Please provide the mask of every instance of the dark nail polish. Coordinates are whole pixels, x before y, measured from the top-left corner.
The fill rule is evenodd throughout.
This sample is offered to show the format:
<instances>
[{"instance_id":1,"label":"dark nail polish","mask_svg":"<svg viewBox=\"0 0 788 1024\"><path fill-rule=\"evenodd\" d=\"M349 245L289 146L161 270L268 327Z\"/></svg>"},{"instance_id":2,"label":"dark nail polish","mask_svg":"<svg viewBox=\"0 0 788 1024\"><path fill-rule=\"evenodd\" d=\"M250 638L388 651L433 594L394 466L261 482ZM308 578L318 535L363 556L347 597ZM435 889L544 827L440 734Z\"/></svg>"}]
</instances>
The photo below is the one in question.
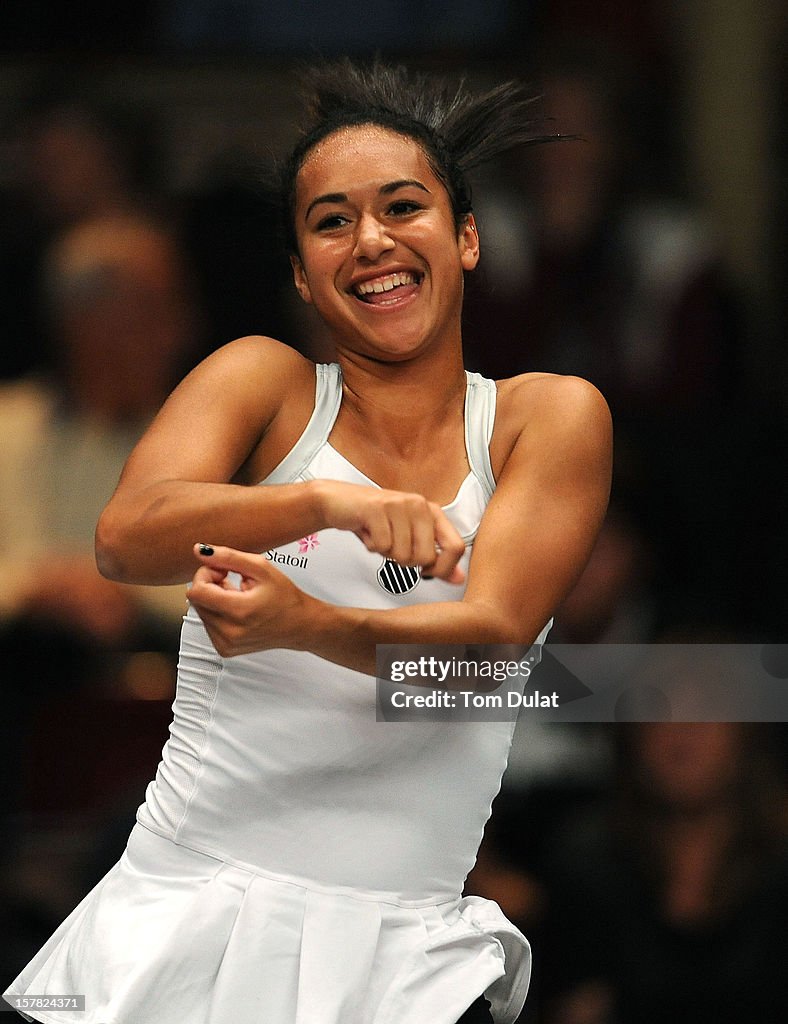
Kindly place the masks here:
<instances>
[{"instance_id":1,"label":"dark nail polish","mask_svg":"<svg viewBox=\"0 0 788 1024\"><path fill-rule=\"evenodd\" d=\"M212 556L214 553L214 549L209 545L203 544L199 544L199 550L200 554L204 556Z\"/></svg>"}]
</instances>

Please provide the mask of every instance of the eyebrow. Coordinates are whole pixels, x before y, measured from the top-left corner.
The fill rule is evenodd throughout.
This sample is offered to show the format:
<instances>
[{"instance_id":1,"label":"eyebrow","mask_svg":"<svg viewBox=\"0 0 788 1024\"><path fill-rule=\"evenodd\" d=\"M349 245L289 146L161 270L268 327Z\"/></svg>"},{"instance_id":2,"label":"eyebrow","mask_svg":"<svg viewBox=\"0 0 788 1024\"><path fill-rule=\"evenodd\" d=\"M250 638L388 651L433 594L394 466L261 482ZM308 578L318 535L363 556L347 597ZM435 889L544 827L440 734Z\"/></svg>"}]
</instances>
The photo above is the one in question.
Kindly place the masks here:
<instances>
[{"instance_id":1,"label":"eyebrow","mask_svg":"<svg viewBox=\"0 0 788 1024\"><path fill-rule=\"evenodd\" d=\"M416 179L401 179L387 183L379 188L379 194L384 195L389 195L405 187L415 187L429 194L429 189L422 183ZM320 204L330 204L343 203L348 201L348 197L346 193L338 193L328 193L317 197L311 201L305 213L304 220L308 218L314 207Z\"/></svg>"}]
</instances>

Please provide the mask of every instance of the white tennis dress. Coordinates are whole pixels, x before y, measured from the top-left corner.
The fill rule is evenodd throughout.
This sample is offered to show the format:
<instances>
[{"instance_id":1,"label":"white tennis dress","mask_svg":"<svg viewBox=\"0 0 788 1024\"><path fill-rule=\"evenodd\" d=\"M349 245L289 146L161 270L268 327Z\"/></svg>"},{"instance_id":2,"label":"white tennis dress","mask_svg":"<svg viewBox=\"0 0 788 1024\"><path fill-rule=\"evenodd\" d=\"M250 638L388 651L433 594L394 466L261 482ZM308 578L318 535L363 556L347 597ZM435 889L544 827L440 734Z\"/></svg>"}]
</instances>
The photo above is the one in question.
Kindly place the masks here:
<instances>
[{"instance_id":1,"label":"white tennis dress","mask_svg":"<svg viewBox=\"0 0 788 1024\"><path fill-rule=\"evenodd\" d=\"M224 659L217 654L194 610L184 620L173 724L159 765L121 859L75 909L8 989L8 994L86 995L86 1011L34 1011L29 1019L64 1024L453 1024L483 991L499 1024L512 1024L522 1009L531 972L528 942L493 902L461 894L505 769L514 722L376 722L376 679L302 652L275 650ZM329 529L267 553L271 561L306 592L335 604L383 609L462 597L461 586L380 571L384 561L348 532ZM374 485L327 442L343 396L340 368L318 364L315 409L301 438L263 484L326 478ZM469 372L465 413L466 445L471 471L445 512L470 546L494 486L488 448L495 415L495 383Z\"/></svg>"}]
</instances>

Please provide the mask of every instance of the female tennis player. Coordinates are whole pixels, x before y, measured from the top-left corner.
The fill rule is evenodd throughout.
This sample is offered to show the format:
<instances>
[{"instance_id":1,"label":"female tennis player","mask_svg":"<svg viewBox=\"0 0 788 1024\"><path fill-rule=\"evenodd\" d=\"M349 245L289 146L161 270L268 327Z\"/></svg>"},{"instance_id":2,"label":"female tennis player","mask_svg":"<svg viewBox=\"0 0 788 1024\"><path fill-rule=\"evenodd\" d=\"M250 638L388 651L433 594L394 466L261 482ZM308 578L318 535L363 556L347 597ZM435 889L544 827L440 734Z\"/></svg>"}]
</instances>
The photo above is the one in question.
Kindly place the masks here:
<instances>
[{"instance_id":1,"label":"female tennis player","mask_svg":"<svg viewBox=\"0 0 788 1024\"><path fill-rule=\"evenodd\" d=\"M104 575L131 583L190 582L171 735L121 859L72 913L5 994L85 995L84 1012L26 1005L30 1020L72 1024L455 1024L484 993L496 1024L512 1024L523 1006L530 972L528 943L493 902L461 894L505 767L513 723L376 722L375 650L382 643L542 643L554 610L583 570L605 511L610 480L611 428L606 402L589 382L534 372L493 383L463 369L461 326L464 275L476 267L481 251L467 180L468 171L513 145L535 141L526 94L510 83L479 95L378 64L364 69L345 62L315 72L310 122L281 174L295 287L325 323L337 352L337 363L317 365L269 337L246 337L215 351L177 387L134 452L97 527L97 559Z\"/></svg>"}]
</instances>

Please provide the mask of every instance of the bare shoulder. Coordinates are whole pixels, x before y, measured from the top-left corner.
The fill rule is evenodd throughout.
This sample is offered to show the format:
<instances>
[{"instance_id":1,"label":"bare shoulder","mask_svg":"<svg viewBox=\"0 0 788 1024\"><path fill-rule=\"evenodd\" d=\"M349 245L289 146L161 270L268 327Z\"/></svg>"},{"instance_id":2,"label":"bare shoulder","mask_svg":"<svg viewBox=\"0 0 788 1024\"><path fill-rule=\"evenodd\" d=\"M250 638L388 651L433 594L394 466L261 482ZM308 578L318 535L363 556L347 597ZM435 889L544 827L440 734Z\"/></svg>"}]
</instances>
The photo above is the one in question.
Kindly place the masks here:
<instances>
[{"instance_id":1,"label":"bare shoulder","mask_svg":"<svg viewBox=\"0 0 788 1024\"><path fill-rule=\"evenodd\" d=\"M216 350L194 367L169 396L127 466L126 476L150 476L164 471L163 467L179 465L184 478L227 482L240 472L243 483L246 472L259 473L260 465L275 464L278 453L296 438L308 420L315 403L315 365L292 348L266 336L250 336L237 339Z\"/></svg>"},{"instance_id":2,"label":"bare shoulder","mask_svg":"<svg viewBox=\"0 0 788 1024\"><path fill-rule=\"evenodd\" d=\"M597 449L602 456L610 451L612 444L612 423L608 405L603 395L593 384L581 377L546 373L527 373L496 382L498 394L496 423L491 450L494 466L502 467L519 441L528 444L530 439L551 450L576 447L582 450Z\"/></svg>"},{"instance_id":3,"label":"bare shoulder","mask_svg":"<svg viewBox=\"0 0 788 1024\"><path fill-rule=\"evenodd\" d=\"M596 412L609 414L607 403L599 390L587 380L576 376L547 373L525 373L517 376L496 382L499 396L499 407L505 415L516 415L518 410L524 414L555 415L592 415Z\"/></svg>"},{"instance_id":4,"label":"bare shoulder","mask_svg":"<svg viewBox=\"0 0 788 1024\"><path fill-rule=\"evenodd\" d=\"M222 382L233 385L233 390L251 389L258 392L262 382L267 393L296 386L301 382L314 382L314 364L290 346L266 336L246 336L227 343L209 355L189 374L189 378L202 379L208 377L215 383Z\"/></svg>"},{"instance_id":5,"label":"bare shoulder","mask_svg":"<svg viewBox=\"0 0 788 1024\"><path fill-rule=\"evenodd\" d=\"M311 406L314 400L315 365L291 347L271 338L263 336L248 336L231 341L216 350L195 366L173 392L164 407L164 417L173 414L186 417L198 410L202 422L209 423L212 418L234 424L232 429L237 430L239 425L255 434L267 429L285 405L298 417L300 405Z\"/></svg>"}]
</instances>

